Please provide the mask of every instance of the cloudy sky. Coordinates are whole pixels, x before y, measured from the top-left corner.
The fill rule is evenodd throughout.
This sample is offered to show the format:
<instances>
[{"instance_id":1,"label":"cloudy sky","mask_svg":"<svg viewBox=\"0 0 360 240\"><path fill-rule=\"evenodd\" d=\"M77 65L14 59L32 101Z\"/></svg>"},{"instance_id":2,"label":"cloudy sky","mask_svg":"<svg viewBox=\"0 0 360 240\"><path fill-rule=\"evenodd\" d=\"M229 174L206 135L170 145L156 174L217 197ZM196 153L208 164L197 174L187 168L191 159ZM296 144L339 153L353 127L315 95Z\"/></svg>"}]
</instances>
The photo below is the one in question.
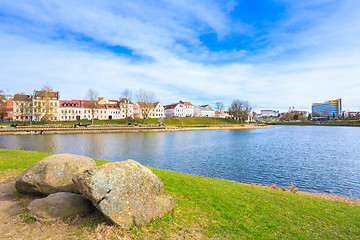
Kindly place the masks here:
<instances>
[{"instance_id":1,"label":"cloudy sky","mask_svg":"<svg viewBox=\"0 0 360 240\"><path fill-rule=\"evenodd\" d=\"M343 98L343 109L360 110L360 0L311 0L304 1L282 0L240 0L236 1L184 0L79 1L75 0L29 1L16 1L0 0L0 89L14 93L18 92L31 93L47 84L60 91L61 99L84 98L90 86L95 89L103 96L116 100L124 88L152 90L164 105L181 100L190 101L194 104L213 104L220 100L227 106L235 99L248 100L255 110L266 109L286 110L289 106L309 111L312 103L337 98Z\"/></svg>"}]
</instances>

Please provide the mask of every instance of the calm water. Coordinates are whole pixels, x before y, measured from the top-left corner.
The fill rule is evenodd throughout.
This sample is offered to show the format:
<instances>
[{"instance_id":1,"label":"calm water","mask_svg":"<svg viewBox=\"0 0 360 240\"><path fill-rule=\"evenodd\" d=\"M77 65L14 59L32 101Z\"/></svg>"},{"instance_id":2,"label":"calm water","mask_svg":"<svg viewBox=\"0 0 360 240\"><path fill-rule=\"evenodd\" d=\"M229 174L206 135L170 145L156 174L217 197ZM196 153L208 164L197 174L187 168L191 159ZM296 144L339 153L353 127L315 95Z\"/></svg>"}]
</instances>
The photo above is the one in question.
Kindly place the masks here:
<instances>
[{"instance_id":1,"label":"calm water","mask_svg":"<svg viewBox=\"0 0 360 240\"><path fill-rule=\"evenodd\" d=\"M96 134L8 136L0 136L0 148L18 149L57 153L69 153L85 155L94 158L122 161L130 158L148 166L205 176L228 179L248 183L271 184L275 183L279 186L287 186L292 182L302 190L328 193L331 189L335 194L348 195L350 189L353 195L360 196L360 128L315 126L277 126L269 129L196 131L182 132L156 133L130 133Z\"/></svg>"}]
</instances>

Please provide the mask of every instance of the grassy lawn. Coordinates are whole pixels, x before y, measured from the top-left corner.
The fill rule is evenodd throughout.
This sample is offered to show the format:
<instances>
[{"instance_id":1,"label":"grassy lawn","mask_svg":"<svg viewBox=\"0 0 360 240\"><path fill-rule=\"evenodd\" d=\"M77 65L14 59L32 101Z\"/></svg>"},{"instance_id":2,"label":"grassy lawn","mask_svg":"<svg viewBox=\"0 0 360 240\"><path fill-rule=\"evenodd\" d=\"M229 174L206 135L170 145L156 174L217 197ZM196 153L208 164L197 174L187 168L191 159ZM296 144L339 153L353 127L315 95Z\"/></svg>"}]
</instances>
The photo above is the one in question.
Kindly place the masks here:
<instances>
[{"instance_id":1,"label":"grassy lawn","mask_svg":"<svg viewBox=\"0 0 360 240\"><path fill-rule=\"evenodd\" d=\"M186 117L182 118L178 117L172 117L170 118L164 118L162 122L166 125L215 125L216 121L216 125L229 124L238 124L239 122L233 119L226 119L216 118L198 117ZM117 120L94 120L94 125L111 124L117 124L122 125L126 124L126 119L119 119ZM78 123L85 124L91 124L91 120L82 120L78 121L58 121L48 122L48 124L52 124L73 125ZM25 122L10 121L6 122L0 122L0 125L6 125L17 124L21 125L25 124L29 126L30 122ZM142 124L143 119L131 119L127 120L132 124ZM151 119L146 119L145 124L158 124L156 117ZM32 122L33 125L44 125L44 122Z\"/></svg>"},{"instance_id":2,"label":"grassy lawn","mask_svg":"<svg viewBox=\"0 0 360 240\"><path fill-rule=\"evenodd\" d=\"M206 239L210 238L227 239L359 239L360 233L360 206L350 205L340 202L331 201L309 196L238 183L230 181L197 176L165 170L150 168L163 181L166 191L175 199L176 205L172 213L160 219L153 221L145 227L135 227L127 231L119 231L120 236L143 239L152 236L159 238L175 238L179 236L187 238L194 238L198 237ZM12 174L19 174L31 165L51 154L26 151L0 149L0 176L7 176L9 171ZM82 224L78 234L85 234L106 220L90 219ZM99 166L109 161L96 160Z\"/></svg>"}]
</instances>

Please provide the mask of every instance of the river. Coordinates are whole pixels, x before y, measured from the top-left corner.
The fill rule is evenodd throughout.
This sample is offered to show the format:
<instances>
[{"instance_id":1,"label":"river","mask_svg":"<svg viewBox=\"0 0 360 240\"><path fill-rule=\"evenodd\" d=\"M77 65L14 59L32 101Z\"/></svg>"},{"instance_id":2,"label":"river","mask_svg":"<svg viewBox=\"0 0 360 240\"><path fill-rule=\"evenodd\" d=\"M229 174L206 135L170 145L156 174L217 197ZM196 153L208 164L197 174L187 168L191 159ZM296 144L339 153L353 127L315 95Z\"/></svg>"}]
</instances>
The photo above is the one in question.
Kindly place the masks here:
<instances>
[{"instance_id":1,"label":"river","mask_svg":"<svg viewBox=\"0 0 360 240\"><path fill-rule=\"evenodd\" d=\"M0 136L0 148L28 150L56 153L68 153L85 155L92 158L120 161L127 159L133 159L146 166L211 177L234 180L239 182L287 186L292 182L301 190L324 193L331 193L348 196L350 190L353 196L360 196L360 128L320 126L276 126L272 128L239 130L213 130L153 133L121 133L87 134L43 135L14 135Z\"/></svg>"}]
</instances>

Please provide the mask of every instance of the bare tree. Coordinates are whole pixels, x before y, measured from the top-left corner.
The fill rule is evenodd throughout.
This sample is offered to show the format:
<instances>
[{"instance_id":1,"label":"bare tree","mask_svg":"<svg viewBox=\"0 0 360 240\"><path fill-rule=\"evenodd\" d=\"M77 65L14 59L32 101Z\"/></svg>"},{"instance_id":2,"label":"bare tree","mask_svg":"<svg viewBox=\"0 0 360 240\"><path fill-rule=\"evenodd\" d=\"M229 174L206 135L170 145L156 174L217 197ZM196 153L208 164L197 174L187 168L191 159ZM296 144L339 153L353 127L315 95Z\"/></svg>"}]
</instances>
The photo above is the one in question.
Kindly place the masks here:
<instances>
[{"instance_id":1,"label":"bare tree","mask_svg":"<svg viewBox=\"0 0 360 240\"><path fill-rule=\"evenodd\" d=\"M95 109L97 108L98 102L98 92L91 88L89 88L87 95L87 97L86 97L88 101L86 105L87 108L90 108L91 112L92 119L92 125L94 122L94 117Z\"/></svg>"},{"instance_id":2,"label":"bare tree","mask_svg":"<svg viewBox=\"0 0 360 240\"><path fill-rule=\"evenodd\" d=\"M143 120L142 124L144 124L146 119L149 115L154 106L153 105L154 100L155 102L155 97L154 93L145 91L146 90L141 89L137 91L136 96L137 100L137 104L139 105L141 116L142 114Z\"/></svg>"},{"instance_id":3,"label":"bare tree","mask_svg":"<svg viewBox=\"0 0 360 240\"><path fill-rule=\"evenodd\" d=\"M220 111L224 109L224 105L223 102L216 102L215 105L216 105L215 109L219 111ZM215 114L215 126L216 124L216 112Z\"/></svg>"},{"instance_id":4,"label":"bare tree","mask_svg":"<svg viewBox=\"0 0 360 240\"><path fill-rule=\"evenodd\" d=\"M38 91L36 96L36 100L39 100L38 105L34 104L34 109L32 110L38 110L40 111L39 115L42 116L44 121L47 122L53 117L54 113L54 108L52 100L56 98L56 94L53 89L50 85L46 85L42 87L41 91Z\"/></svg>"},{"instance_id":5,"label":"bare tree","mask_svg":"<svg viewBox=\"0 0 360 240\"><path fill-rule=\"evenodd\" d=\"M236 99L235 101L234 99L229 108L229 114L234 116L235 118L239 120L239 123L246 121L248 119L249 115L251 112L251 108L248 103L247 101L244 101Z\"/></svg>"},{"instance_id":6,"label":"bare tree","mask_svg":"<svg viewBox=\"0 0 360 240\"><path fill-rule=\"evenodd\" d=\"M129 89L124 89L121 94L121 98L123 98L124 106L125 110L125 114L126 124L128 123L128 113L130 108L129 105L131 103L132 97L132 91Z\"/></svg>"},{"instance_id":7,"label":"bare tree","mask_svg":"<svg viewBox=\"0 0 360 240\"><path fill-rule=\"evenodd\" d=\"M216 107L215 106L216 110L220 110L219 111L224 109L224 103L222 102L217 102L215 103Z\"/></svg>"}]
</instances>

